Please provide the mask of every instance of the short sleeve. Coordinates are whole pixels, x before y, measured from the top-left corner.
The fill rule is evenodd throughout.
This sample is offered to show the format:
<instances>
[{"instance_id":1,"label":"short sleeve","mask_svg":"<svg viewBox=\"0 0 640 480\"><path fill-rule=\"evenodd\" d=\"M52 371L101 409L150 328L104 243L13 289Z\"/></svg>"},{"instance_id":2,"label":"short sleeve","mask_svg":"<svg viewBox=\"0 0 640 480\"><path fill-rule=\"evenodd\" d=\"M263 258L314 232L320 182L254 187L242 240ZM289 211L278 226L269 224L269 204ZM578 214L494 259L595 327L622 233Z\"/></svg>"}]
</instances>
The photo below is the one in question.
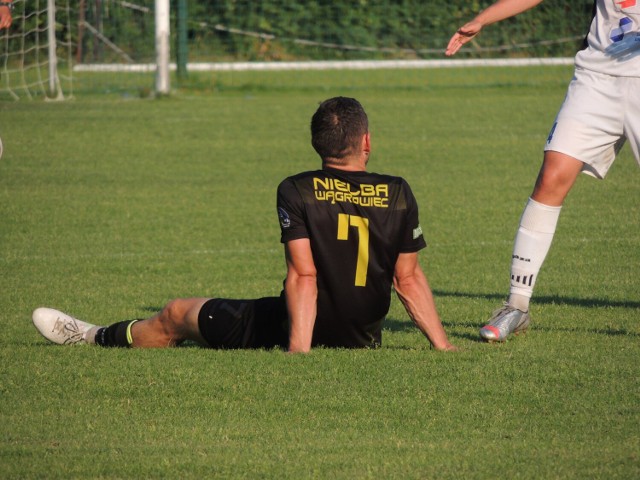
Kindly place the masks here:
<instances>
[{"instance_id":1,"label":"short sleeve","mask_svg":"<svg viewBox=\"0 0 640 480\"><path fill-rule=\"evenodd\" d=\"M281 243L302 238L309 238L309 234L306 227L304 202L293 180L289 178L283 181L278 187L277 194L277 210L281 233Z\"/></svg>"},{"instance_id":2,"label":"short sleeve","mask_svg":"<svg viewBox=\"0 0 640 480\"><path fill-rule=\"evenodd\" d=\"M407 182L402 180L402 189L405 196L406 206L406 216L405 231L403 237L403 241L400 247L400 253L410 253L419 251L427 246L419 219L419 215L417 202Z\"/></svg>"}]
</instances>

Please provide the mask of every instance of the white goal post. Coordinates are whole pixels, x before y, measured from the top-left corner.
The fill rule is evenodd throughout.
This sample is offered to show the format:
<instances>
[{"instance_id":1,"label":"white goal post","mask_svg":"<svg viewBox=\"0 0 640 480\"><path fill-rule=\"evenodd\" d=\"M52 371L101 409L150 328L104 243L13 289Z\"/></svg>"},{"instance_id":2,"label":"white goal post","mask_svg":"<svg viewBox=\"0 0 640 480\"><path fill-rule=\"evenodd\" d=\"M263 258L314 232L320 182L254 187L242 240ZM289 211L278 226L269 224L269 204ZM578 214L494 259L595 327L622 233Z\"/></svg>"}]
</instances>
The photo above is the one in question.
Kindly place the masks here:
<instances>
[{"instance_id":1,"label":"white goal post","mask_svg":"<svg viewBox=\"0 0 640 480\"><path fill-rule=\"evenodd\" d=\"M170 0L155 0L155 35L156 57L156 83L155 88L157 94L166 95L170 93L170 72L169 74L170 56Z\"/></svg>"},{"instance_id":2,"label":"white goal post","mask_svg":"<svg viewBox=\"0 0 640 480\"><path fill-rule=\"evenodd\" d=\"M62 95L59 82L57 67L57 58L56 51L57 45L55 31L55 17L56 13L55 2L54 0L47 0L47 28L48 50L49 78L49 93L59 99Z\"/></svg>"}]
</instances>

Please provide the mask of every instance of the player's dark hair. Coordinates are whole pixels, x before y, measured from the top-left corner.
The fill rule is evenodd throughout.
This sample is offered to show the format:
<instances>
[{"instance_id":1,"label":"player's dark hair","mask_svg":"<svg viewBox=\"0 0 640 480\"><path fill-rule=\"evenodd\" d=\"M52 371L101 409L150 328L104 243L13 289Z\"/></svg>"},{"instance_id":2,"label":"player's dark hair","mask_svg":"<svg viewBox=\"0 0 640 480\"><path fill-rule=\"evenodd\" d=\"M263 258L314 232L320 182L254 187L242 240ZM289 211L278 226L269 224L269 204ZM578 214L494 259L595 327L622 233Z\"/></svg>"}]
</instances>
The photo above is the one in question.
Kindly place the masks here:
<instances>
[{"instance_id":1,"label":"player's dark hair","mask_svg":"<svg viewBox=\"0 0 640 480\"><path fill-rule=\"evenodd\" d=\"M311 126L312 146L323 160L330 159L339 160L358 151L364 134L368 133L368 118L361 104L353 98L341 97L334 97L321 103L311 120Z\"/></svg>"}]
</instances>

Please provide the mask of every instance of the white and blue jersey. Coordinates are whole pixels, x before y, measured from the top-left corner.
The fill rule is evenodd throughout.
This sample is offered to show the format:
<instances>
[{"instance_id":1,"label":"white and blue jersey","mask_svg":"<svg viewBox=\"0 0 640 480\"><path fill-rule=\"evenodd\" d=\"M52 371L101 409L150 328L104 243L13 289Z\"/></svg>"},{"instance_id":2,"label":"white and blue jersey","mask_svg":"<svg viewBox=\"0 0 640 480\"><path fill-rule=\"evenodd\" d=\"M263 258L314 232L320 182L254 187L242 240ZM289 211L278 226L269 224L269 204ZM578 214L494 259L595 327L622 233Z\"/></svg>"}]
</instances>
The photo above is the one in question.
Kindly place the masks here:
<instances>
[{"instance_id":1,"label":"white and blue jersey","mask_svg":"<svg viewBox=\"0 0 640 480\"><path fill-rule=\"evenodd\" d=\"M575 63L577 67L615 76L634 77L640 77L640 0L595 0L594 5L594 16L586 40L586 48L577 53Z\"/></svg>"},{"instance_id":2,"label":"white and blue jersey","mask_svg":"<svg viewBox=\"0 0 640 480\"><path fill-rule=\"evenodd\" d=\"M545 151L556 151L584 162L583 172L598 178L604 178L623 145L627 142L640 165L640 0L596 0L594 4L594 15L585 43L585 48L576 54L574 77L569 86L565 100L557 116L546 143Z\"/></svg>"}]
</instances>

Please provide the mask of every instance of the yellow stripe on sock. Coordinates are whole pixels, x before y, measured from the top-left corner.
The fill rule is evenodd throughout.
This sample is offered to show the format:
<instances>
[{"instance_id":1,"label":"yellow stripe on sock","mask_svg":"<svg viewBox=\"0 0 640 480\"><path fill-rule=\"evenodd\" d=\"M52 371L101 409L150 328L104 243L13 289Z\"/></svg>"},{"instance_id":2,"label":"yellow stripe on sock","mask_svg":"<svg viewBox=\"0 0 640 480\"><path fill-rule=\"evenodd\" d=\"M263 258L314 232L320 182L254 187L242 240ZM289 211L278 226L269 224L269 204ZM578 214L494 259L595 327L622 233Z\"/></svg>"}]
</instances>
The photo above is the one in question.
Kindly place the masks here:
<instances>
[{"instance_id":1,"label":"yellow stripe on sock","mask_svg":"<svg viewBox=\"0 0 640 480\"><path fill-rule=\"evenodd\" d=\"M140 320L132 320L128 325L126 331L126 335L127 341L129 345L132 345L133 341L132 335L131 333L131 329L133 325L134 324Z\"/></svg>"}]
</instances>

